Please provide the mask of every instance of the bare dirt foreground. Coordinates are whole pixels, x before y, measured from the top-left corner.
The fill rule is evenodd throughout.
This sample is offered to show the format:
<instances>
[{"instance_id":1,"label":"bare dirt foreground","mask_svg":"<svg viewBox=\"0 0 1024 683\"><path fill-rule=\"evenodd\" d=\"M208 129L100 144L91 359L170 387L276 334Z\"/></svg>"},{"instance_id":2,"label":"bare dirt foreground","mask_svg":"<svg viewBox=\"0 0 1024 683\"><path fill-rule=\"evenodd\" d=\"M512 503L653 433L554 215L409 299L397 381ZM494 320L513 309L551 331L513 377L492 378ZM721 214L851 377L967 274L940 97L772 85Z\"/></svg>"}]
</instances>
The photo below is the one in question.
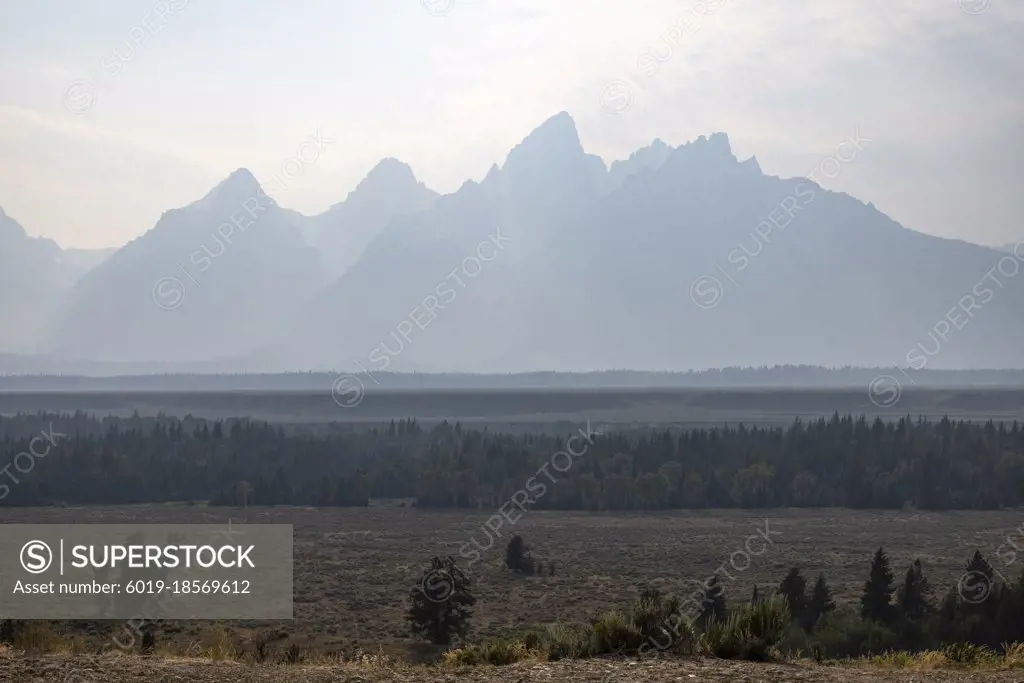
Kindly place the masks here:
<instances>
[{"instance_id":1,"label":"bare dirt foreground","mask_svg":"<svg viewBox=\"0 0 1024 683\"><path fill-rule=\"evenodd\" d=\"M101 668L82 668L75 657L55 655L31 658L2 653L0 657L0 680L21 683L286 683L376 683L386 681L413 683L469 681L483 683L513 681L517 683L545 682L628 683L652 681L782 683L792 682L809 683L944 683L982 681L1005 683L1024 681L1024 671L915 671L819 666L812 664L763 664L705 659L652 661L593 659L585 661L523 662L506 667L443 668L431 667L403 667L389 668L354 665L318 666L250 665L199 660L152 660L135 657L110 658Z\"/></svg>"}]
</instances>

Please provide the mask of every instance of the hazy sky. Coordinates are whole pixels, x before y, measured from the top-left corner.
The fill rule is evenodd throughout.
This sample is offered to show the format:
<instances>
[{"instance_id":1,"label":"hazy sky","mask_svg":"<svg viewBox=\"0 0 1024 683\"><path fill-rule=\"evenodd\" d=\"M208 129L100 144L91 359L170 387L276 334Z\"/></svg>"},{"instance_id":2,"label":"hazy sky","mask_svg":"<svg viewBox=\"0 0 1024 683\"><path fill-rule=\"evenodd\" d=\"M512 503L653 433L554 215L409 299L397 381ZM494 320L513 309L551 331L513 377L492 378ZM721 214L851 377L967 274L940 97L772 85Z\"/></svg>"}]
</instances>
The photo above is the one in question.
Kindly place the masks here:
<instances>
[{"instance_id":1,"label":"hazy sky","mask_svg":"<svg viewBox=\"0 0 1024 683\"><path fill-rule=\"evenodd\" d=\"M534 127L562 109L573 115L586 149L611 161L658 137L674 145L714 131L726 131L741 158L755 153L765 173L804 176L856 130L871 142L825 186L849 192L916 230L994 245L1024 238L1024 170L1024 3L1019 0L325 0L96 0L0 1L0 205L32 234L50 236L64 246L118 246L151 228L162 211L194 201L235 168L248 166L282 205L313 214L342 199L381 157L404 159L431 188L451 193L466 179L479 179ZM276 183L271 176L316 133L331 140L313 161Z\"/></svg>"}]
</instances>

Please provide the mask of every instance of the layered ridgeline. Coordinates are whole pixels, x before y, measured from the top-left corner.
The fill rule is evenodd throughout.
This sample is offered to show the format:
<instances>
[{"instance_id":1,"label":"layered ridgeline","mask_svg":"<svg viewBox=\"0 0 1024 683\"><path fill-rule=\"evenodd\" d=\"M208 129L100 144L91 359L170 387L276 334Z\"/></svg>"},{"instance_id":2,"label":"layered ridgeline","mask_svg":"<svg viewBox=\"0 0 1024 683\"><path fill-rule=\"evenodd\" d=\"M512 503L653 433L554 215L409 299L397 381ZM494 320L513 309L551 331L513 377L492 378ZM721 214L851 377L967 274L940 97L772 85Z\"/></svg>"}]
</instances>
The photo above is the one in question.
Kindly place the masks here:
<instances>
[{"instance_id":1,"label":"layered ridgeline","mask_svg":"<svg viewBox=\"0 0 1024 683\"><path fill-rule=\"evenodd\" d=\"M92 270L62 300L37 348L56 358L132 364L132 372L141 368L264 371L317 369L494 372L625 368L666 370L785 364L882 366L894 363L919 369L1024 367L1024 289L1020 258L1009 252L933 237L904 228L865 202L823 188L812 179L766 176L755 159L738 160L722 132L674 148L659 141L610 166L584 150L570 115L561 112L533 131L482 179L441 197L417 181L409 167L394 159L382 161L344 201L318 216L307 217L276 205L247 171L237 171L198 203L166 213L153 229Z\"/></svg>"},{"instance_id":2,"label":"layered ridgeline","mask_svg":"<svg viewBox=\"0 0 1024 683\"><path fill-rule=\"evenodd\" d=\"M539 368L578 371L609 368L675 369L808 363L827 366L899 364L916 368L1021 367L1024 353L1016 341L1024 330L1024 278L1015 278L1019 262L995 250L909 231L869 205L803 178L765 176L755 159L737 160L724 133L672 149L659 142L609 169L583 150L570 116L560 113L531 134L479 183L470 182L429 209L395 221L368 247L361 260L307 306L301 334L274 357L281 364L304 358L305 366L414 371L525 371ZM505 239L495 257L487 244L499 229Z\"/></svg>"},{"instance_id":3,"label":"layered ridgeline","mask_svg":"<svg viewBox=\"0 0 1024 683\"><path fill-rule=\"evenodd\" d=\"M109 256L112 250L63 249L50 239L29 237L22 225L0 207L0 309L0 353L32 352L36 347L40 336L60 303L75 283L88 271Z\"/></svg>"},{"instance_id":4,"label":"layered ridgeline","mask_svg":"<svg viewBox=\"0 0 1024 683\"><path fill-rule=\"evenodd\" d=\"M318 216L308 217L281 207L246 168L237 170L201 199L185 207L165 212L154 227L93 270L65 297L41 346L49 355L34 362L44 371L95 368L98 360L109 371L146 372L188 369L203 371L245 369L247 356L294 330L303 306L358 258L364 248L396 213L428 207L438 195L417 182L406 164L387 159L376 166L347 199Z\"/></svg>"}]
</instances>

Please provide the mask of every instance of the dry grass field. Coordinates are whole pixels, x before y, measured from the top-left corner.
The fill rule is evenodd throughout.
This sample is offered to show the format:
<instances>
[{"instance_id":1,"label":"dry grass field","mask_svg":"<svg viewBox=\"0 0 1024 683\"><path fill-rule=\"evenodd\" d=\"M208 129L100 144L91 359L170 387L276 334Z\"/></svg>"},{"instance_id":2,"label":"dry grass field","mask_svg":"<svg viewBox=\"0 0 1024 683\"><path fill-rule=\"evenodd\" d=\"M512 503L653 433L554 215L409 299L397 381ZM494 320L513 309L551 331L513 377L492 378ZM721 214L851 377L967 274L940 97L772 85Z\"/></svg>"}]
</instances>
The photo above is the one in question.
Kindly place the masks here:
<instances>
[{"instance_id":1,"label":"dry grass field","mask_svg":"<svg viewBox=\"0 0 1024 683\"><path fill-rule=\"evenodd\" d=\"M955 584L971 552L980 548L1000 570L994 549L1021 524L1024 512L969 512L859 511L823 509L819 510L713 511L620 514L533 511L524 515L515 526L499 529L502 538L473 565L459 561L475 581L476 608L471 632L474 640L554 621L579 621L612 608L629 606L642 586L653 584L668 592L689 591L724 565L721 577L728 600L748 600L754 585L776 586L790 566L800 566L809 580L824 571L840 603L855 601L866 577L872 552L881 544L889 551L897 577L916 556L921 558L929 579L943 592ZM433 554L459 554L458 548L472 537L486 547L483 525L492 512L431 512L405 507L384 506L357 509L266 508L234 509L184 505L4 509L0 522L74 523L293 523L295 543L295 620L280 622L167 622L157 624L157 646L180 651L217 630L242 643L256 629L276 632L275 648L297 643L313 652L346 656L378 651L403 660L423 660L436 653L410 639L404 619L410 590L418 584L425 564ZM534 557L555 564L555 575L529 577L514 576L503 568L505 544L512 533L521 534L532 547ZM57 629L82 638L104 638L101 632L87 637L83 624L56 624ZM1022 568L1010 567L1006 572L1015 578ZM109 634L120 624L103 622ZM766 525L771 544L762 540Z\"/></svg>"}]
</instances>

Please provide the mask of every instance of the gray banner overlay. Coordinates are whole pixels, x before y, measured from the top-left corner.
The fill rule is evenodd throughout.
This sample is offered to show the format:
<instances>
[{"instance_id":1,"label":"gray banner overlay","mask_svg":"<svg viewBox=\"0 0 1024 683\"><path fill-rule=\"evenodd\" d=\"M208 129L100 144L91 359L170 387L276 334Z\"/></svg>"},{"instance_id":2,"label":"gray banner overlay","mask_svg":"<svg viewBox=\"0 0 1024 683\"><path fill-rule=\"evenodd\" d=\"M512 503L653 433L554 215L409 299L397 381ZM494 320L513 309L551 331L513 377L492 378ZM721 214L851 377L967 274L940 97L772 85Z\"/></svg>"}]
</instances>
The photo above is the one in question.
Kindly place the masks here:
<instances>
[{"instance_id":1,"label":"gray banner overlay","mask_svg":"<svg viewBox=\"0 0 1024 683\"><path fill-rule=\"evenodd\" d=\"M0 618L38 619L293 619L293 529L291 525L265 524L213 525L163 524L0 524Z\"/></svg>"}]
</instances>

